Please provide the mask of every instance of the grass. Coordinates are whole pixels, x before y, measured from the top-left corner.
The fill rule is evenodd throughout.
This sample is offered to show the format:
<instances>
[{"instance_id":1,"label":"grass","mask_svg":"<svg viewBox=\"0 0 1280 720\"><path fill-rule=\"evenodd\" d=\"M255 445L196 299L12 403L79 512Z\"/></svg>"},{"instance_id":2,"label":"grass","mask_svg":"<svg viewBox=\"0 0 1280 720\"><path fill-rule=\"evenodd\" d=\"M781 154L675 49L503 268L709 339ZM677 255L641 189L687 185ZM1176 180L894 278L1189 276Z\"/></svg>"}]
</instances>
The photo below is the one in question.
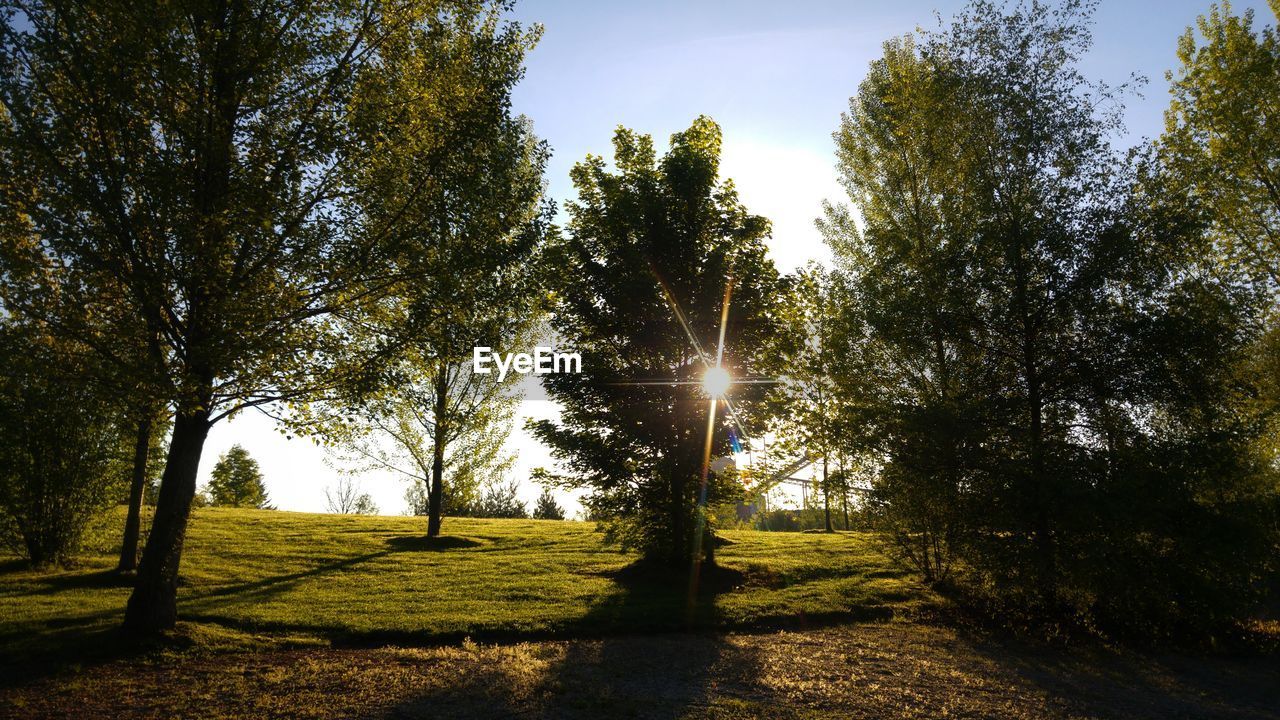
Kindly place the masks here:
<instances>
[{"instance_id":1,"label":"grass","mask_svg":"<svg viewBox=\"0 0 1280 720\"><path fill-rule=\"evenodd\" d=\"M180 616L186 621L245 631L318 636L345 641L420 643L471 636L481 638L536 637L682 629L692 624L725 628L820 622L832 619L886 617L938 601L911 577L896 567L863 534L725 532L730 543L719 549L720 572L706 581L692 605L683 578L678 582L651 582L622 570L637 558L606 546L592 523L446 518L446 537L431 543L423 536L425 522L419 518L342 516L230 509L202 509L193 515L184 552L179 595ZM130 587L112 574L115 549L105 543L73 570L40 573L11 566L0 578L0 652L30 649L70 630L93 633L119 623Z\"/></svg>"},{"instance_id":2,"label":"grass","mask_svg":"<svg viewBox=\"0 0 1280 720\"><path fill-rule=\"evenodd\" d=\"M518 717L742 718L935 717L1085 718L1280 717L1280 664L1275 660L1142 655L1114 648L1049 646L986 634L979 629L920 621L945 604L877 551L873 538L862 534L728 532L718 555L721 569L705 576L692 603L684 580L637 569L634 556L605 546L591 524L573 522L446 519L444 540L427 542L422 519L209 509L194 514L182 565L179 631L159 645L127 643L117 630L129 591L128 582L113 575L115 525L72 571L32 572L14 560L0 570L0 716L103 718L198 717L381 718Z\"/></svg>"}]
</instances>

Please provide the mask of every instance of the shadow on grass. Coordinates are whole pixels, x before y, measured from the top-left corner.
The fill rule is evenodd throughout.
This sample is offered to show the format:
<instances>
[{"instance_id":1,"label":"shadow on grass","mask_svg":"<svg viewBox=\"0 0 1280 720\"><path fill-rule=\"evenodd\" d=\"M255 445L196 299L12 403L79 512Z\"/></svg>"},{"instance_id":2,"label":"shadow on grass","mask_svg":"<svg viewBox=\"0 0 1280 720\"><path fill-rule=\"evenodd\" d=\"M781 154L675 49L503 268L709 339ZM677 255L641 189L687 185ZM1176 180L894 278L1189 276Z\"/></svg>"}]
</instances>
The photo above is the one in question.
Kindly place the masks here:
<instances>
[{"instance_id":1,"label":"shadow on grass","mask_svg":"<svg viewBox=\"0 0 1280 720\"><path fill-rule=\"evenodd\" d=\"M397 552L435 552L456 549L462 549L479 547L486 544L474 539L462 537L448 536L429 537L425 536L396 536L388 539L387 544L390 549Z\"/></svg>"},{"instance_id":2,"label":"shadow on grass","mask_svg":"<svg viewBox=\"0 0 1280 720\"><path fill-rule=\"evenodd\" d=\"M120 588L132 588L135 582L135 576L131 574L123 574L113 569L86 573L66 573L39 578L40 588L23 594L30 595L47 595L69 590Z\"/></svg>"},{"instance_id":3,"label":"shadow on grass","mask_svg":"<svg viewBox=\"0 0 1280 720\"><path fill-rule=\"evenodd\" d=\"M611 717L682 717L703 712L717 703L716 686L725 673L754 675L762 671L756 652L733 645L713 632L720 618L716 606L717 597L743 586L747 575L735 569L712 565L682 570L639 561L607 573L615 588L583 616L553 636L564 641L553 646L549 663L527 663L528 669L507 681L500 678L461 678L455 683L398 702L384 717L398 719L439 717L442 708L467 707L466 717L602 718ZM526 675L536 671L532 683Z\"/></svg>"},{"instance_id":4,"label":"shadow on grass","mask_svg":"<svg viewBox=\"0 0 1280 720\"><path fill-rule=\"evenodd\" d=\"M65 673L78 673L88 668L152 654L169 643L167 639L140 640L124 633L118 624L123 615L122 611L95 613L67 620L37 633L25 633L0 637L0 646L5 648L7 657L0 661L0 689L19 687L41 679Z\"/></svg>"},{"instance_id":5,"label":"shadow on grass","mask_svg":"<svg viewBox=\"0 0 1280 720\"><path fill-rule=\"evenodd\" d=\"M179 605L207 599L231 596L261 599L275 595L291 587L300 581L333 572L344 570L371 560L385 556L390 551L380 551L351 557L338 561L324 564L302 571L274 576L255 581L217 588L206 592L187 595L179 597Z\"/></svg>"}]
</instances>

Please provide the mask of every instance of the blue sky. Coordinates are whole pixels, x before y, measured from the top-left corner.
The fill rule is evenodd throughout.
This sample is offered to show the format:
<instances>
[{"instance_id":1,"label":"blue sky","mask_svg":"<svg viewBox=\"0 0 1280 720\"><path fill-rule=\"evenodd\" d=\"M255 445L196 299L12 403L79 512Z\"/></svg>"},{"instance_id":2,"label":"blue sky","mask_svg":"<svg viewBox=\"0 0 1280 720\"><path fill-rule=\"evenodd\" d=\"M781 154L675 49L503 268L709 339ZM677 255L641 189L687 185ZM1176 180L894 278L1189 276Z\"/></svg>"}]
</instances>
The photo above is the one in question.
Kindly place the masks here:
<instances>
[{"instance_id":1,"label":"blue sky","mask_svg":"<svg viewBox=\"0 0 1280 720\"><path fill-rule=\"evenodd\" d=\"M843 200L835 175L831 134L871 61L879 57L883 41L921 27L938 28L937 12L945 19L963 7L963 1L901 0L894 2L746 2L668 1L623 3L525 0L513 12L516 19L545 25L544 39L528 58L526 78L514 95L515 108L533 119L535 129L554 149L547 177L551 194L561 205L573 196L567 172L589 152L610 157L610 137L619 123L654 136L661 142L703 113L719 121L725 133L722 175L734 179L747 208L774 221L771 253L782 271L828 255L813 225L824 199ZM1086 77L1119 85L1136 73L1149 78L1140 95L1126 96L1127 145L1160 134L1168 96L1164 72L1174 67L1177 37L1210 7L1208 0L1129 2L1102 0L1095 16L1093 49L1081 65ZM286 441L264 417L250 414L212 430L200 469L203 483L219 454L238 441L260 460L273 501L284 510L323 511L323 487L337 481L322 452L303 440ZM362 483L386 513L402 512L405 483L387 476L367 476ZM551 462L546 450L522 432L516 432L511 445L520 454L515 477L525 481L529 469ZM1253 7L1257 25L1276 23L1263 1L1233 3L1237 13ZM542 417L555 414L550 402L526 402L525 414ZM534 498L539 490L526 483L524 496Z\"/></svg>"},{"instance_id":2,"label":"blue sky","mask_svg":"<svg viewBox=\"0 0 1280 720\"><path fill-rule=\"evenodd\" d=\"M827 189L835 194L831 135L871 61L879 57L883 41L922 28L935 28L965 5L954 0L744 2L668 1L626 3L526 0L517 6L515 17L523 22L540 22L546 27L542 43L528 58L526 79L515 92L515 107L533 119L537 133L551 143L554 153L548 172L551 193L559 202L573 197L567 171L589 152L609 156L612 130L620 123L663 139L702 113L715 118L725 131L725 173L737 181L749 208L775 221L775 255L784 270L801 258L824 254L811 225ZM1168 93L1163 73L1174 66L1177 37L1209 7L1208 0L1124 2L1102 0L1094 20L1095 45L1082 67L1088 77L1120 85L1136 72L1150 79L1140 96L1126 96L1128 143L1159 134ZM1260 21L1275 22L1264 2L1235 3L1237 12L1253 7Z\"/></svg>"}]
</instances>

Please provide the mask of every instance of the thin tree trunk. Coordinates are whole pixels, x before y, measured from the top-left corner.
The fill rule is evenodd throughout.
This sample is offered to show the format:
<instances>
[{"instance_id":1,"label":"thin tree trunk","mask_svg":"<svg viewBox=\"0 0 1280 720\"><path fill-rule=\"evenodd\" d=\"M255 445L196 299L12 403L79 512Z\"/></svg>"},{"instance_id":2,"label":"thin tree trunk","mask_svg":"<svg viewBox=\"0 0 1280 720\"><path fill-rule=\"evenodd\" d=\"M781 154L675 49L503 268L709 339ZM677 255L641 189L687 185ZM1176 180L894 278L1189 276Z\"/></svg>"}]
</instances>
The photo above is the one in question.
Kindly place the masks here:
<instances>
[{"instance_id":1,"label":"thin tree trunk","mask_svg":"<svg viewBox=\"0 0 1280 720\"><path fill-rule=\"evenodd\" d=\"M669 511L671 518L673 535L670 562L673 568L688 567L692 550L689 533L685 530L684 491L685 484L680 469L676 468L672 473L670 484L670 490L671 494Z\"/></svg>"},{"instance_id":2,"label":"thin tree trunk","mask_svg":"<svg viewBox=\"0 0 1280 720\"><path fill-rule=\"evenodd\" d=\"M124 623L126 630L143 634L173 629L177 618L176 597L180 559L192 502L195 494L198 469L204 442L210 429L208 398L196 405L198 409L183 408L175 416L172 436L152 526L139 564L136 584L127 606Z\"/></svg>"},{"instance_id":3,"label":"thin tree trunk","mask_svg":"<svg viewBox=\"0 0 1280 720\"><path fill-rule=\"evenodd\" d=\"M842 454L840 458L841 486L841 492L844 527L845 532L850 531L849 510L849 475L846 468L844 455Z\"/></svg>"},{"instance_id":4,"label":"thin tree trunk","mask_svg":"<svg viewBox=\"0 0 1280 720\"><path fill-rule=\"evenodd\" d=\"M137 567L137 557L141 518L141 509L147 476L147 470L154 418L154 414L148 409L143 412L136 425L135 449L127 514L117 572L133 572Z\"/></svg>"},{"instance_id":5,"label":"thin tree trunk","mask_svg":"<svg viewBox=\"0 0 1280 720\"><path fill-rule=\"evenodd\" d=\"M825 532L833 532L829 494L828 460L825 454L823 456L823 478L822 482L824 509Z\"/></svg>"},{"instance_id":6,"label":"thin tree trunk","mask_svg":"<svg viewBox=\"0 0 1280 720\"><path fill-rule=\"evenodd\" d=\"M442 367L436 383L436 400L434 412L435 428L433 443L432 475L428 498L428 537L438 537L441 531L442 519L443 471L445 447L447 438L447 430L445 417L447 409L448 391L447 367Z\"/></svg>"}]
</instances>

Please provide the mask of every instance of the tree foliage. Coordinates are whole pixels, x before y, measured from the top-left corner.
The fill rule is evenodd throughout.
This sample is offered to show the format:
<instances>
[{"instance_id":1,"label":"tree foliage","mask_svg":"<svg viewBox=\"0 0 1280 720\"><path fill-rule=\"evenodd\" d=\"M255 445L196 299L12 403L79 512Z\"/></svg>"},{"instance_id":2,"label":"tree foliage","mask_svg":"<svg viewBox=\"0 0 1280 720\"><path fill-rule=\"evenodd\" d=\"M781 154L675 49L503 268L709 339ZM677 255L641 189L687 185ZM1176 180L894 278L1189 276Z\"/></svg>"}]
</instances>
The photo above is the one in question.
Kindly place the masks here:
<instances>
[{"instance_id":1,"label":"tree foliage","mask_svg":"<svg viewBox=\"0 0 1280 720\"><path fill-rule=\"evenodd\" d=\"M485 483L479 497L467 510L467 515L472 517L491 518L523 519L530 517L525 502L518 499L519 483L515 480L504 481L494 478Z\"/></svg>"},{"instance_id":2,"label":"tree foliage","mask_svg":"<svg viewBox=\"0 0 1280 720\"><path fill-rule=\"evenodd\" d=\"M1176 53L1181 67L1169 73L1171 100L1166 116L1166 130L1160 141L1161 156L1177 183L1211 218L1213 240L1221 253L1223 265L1235 273L1247 272L1267 283L1273 296L1280 291L1280 103L1280 35L1274 25L1255 32L1253 10L1235 15L1229 2L1216 5L1179 39ZM1269 0L1272 12L1280 18L1280 2Z\"/></svg>"},{"instance_id":3,"label":"tree foliage","mask_svg":"<svg viewBox=\"0 0 1280 720\"><path fill-rule=\"evenodd\" d=\"M432 204L417 202L437 167L414 168L388 159L390 149L452 143L475 87L463 82L472 68L509 67L508 43L492 41L507 4L467 0L404 3L379 0L330 0L301 4L271 0L143 4L102 1L10 0L0 11L5 20L0 48L0 159L4 161L3 226L28 267L71 270L55 274L56 304L43 283L17 288L7 295L13 311L42 319L107 356L114 348L57 316L55 308L104 307L119 313L121 332L156 339L158 352L126 365L156 388L156 399L173 408L173 432L155 514L125 624L144 633L174 626L177 576L203 442L212 424L238 411L377 384L401 334L359 342L349 328L409 281L423 282L419 266L399 262L419 231L444 219ZM396 86L407 67L439 79L433 86ZM467 194L486 178L478 173Z\"/></svg>"},{"instance_id":4,"label":"tree foliage","mask_svg":"<svg viewBox=\"0 0 1280 720\"><path fill-rule=\"evenodd\" d=\"M564 508L560 506L557 502L554 494L550 488L544 488L537 500L532 515L533 519L554 520L564 520L566 515Z\"/></svg>"},{"instance_id":5,"label":"tree foliage","mask_svg":"<svg viewBox=\"0 0 1280 720\"><path fill-rule=\"evenodd\" d=\"M0 326L0 541L38 567L66 563L77 550L87 527L100 514L118 500L125 485L129 438L120 421L123 405L89 380L90 373L83 362L70 353L67 345L36 329L7 322Z\"/></svg>"},{"instance_id":6,"label":"tree foliage","mask_svg":"<svg viewBox=\"0 0 1280 720\"><path fill-rule=\"evenodd\" d=\"M782 446L803 453L820 465L823 475L820 485L823 501L823 526L828 531L832 530L831 499L837 488L833 486L831 469L844 445L847 429L842 424L848 417L848 411L840 405L848 396L839 393L837 379L845 372L842 364L849 348L847 334L841 326L843 317L838 308L849 299L840 274L831 273L815 263L798 271L786 292L780 294L777 313L778 329L769 342L770 363L777 370L777 383L770 391L768 400L772 408L773 430Z\"/></svg>"},{"instance_id":7,"label":"tree foliage","mask_svg":"<svg viewBox=\"0 0 1280 720\"><path fill-rule=\"evenodd\" d=\"M1009 607L1158 627L1227 617L1258 588L1253 580L1269 548L1258 512L1274 494L1274 474L1249 447L1260 428L1256 418L1230 410L1252 331L1246 319L1252 295L1205 272L1205 248L1198 219L1177 196L1156 192L1150 164L1113 152L1108 142L1119 124L1115 91L1082 78L1076 64L1089 43L1087 4L1019 5L1008 10L979 0L943 31L887 44L836 133L842 178L865 223L859 227L848 210L830 207L824 226L853 290L847 333L854 357L842 379L864 454L877 466L869 512L929 579L941 579L960 556L973 586ZM1237 538L1230 549L1210 538Z\"/></svg>"},{"instance_id":8,"label":"tree foliage","mask_svg":"<svg viewBox=\"0 0 1280 720\"><path fill-rule=\"evenodd\" d=\"M221 456L213 468L207 489L213 506L220 507L242 507L262 509L271 509L259 465L240 444L236 444Z\"/></svg>"},{"instance_id":9,"label":"tree foliage","mask_svg":"<svg viewBox=\"0 0 1280 720\"><path fill-rule=\"evenodd\" d=\"M380 382L332 397L320 405L321 428L355 463L393 471L422 486L430 537L440 534L443 515L474 503L482 477L501 475L511 463L503 448L517 400L516 374L499 383L497 376L471 373L472 348L485 345L504 353L525 350L538 329L542 312L541 252L553 206L543 198L543 175L549 149L533 134L530 121L511 112L511 92L523 74L523 57L539 37L493 12L482 16L460 15L451 35L427 25L383 49L383 62L359 79L358 96L370 114L358 127L362 140L376 150L361 170L369 189L362 206L367 217L388 222L407 211L423 220L398 236L394 252L385 259L389 270L404 279L374 314L361 317L345 329L362 346L396 346ZM394 106L405 122L386 123L383 107Z\"/></svg>"},{"instance_id":10,"label":"tree foliage","mask_svg":"<svg viewBox=\"0 0 1280 720\"><path fill-rule=\"evenodd\" d=\"M771 304L780 279L764 252L769 222L746 211L730 181L719 181L720 127L704 116L671 138L669 150L659 159L651 138L621 127L614 135L614 172L601 157L590 156L571 171L578 199L568 205L570 220L558 252L553 326L565 343L589 359L580 374L553 374L543 380L551 397L562 405L561 422L541 421L532 427L567 468L566 485L591 491L586 503L595 515L607 517L608 537L643 551L645 555L680 567L710 551L704 507L736 496L734 482L712 477L704 490L699 481L708 424L707 399L695 389L708 361L714 361L726 284L733 282L724 345L724 364L735 377L760 372L762 343L772 329ZM729 393L743 423L749 423L759 394L754 386L740 386ZM715 456L728 452L724 409L721 405L711 449Z\"/></svg>"}]
</instances>

